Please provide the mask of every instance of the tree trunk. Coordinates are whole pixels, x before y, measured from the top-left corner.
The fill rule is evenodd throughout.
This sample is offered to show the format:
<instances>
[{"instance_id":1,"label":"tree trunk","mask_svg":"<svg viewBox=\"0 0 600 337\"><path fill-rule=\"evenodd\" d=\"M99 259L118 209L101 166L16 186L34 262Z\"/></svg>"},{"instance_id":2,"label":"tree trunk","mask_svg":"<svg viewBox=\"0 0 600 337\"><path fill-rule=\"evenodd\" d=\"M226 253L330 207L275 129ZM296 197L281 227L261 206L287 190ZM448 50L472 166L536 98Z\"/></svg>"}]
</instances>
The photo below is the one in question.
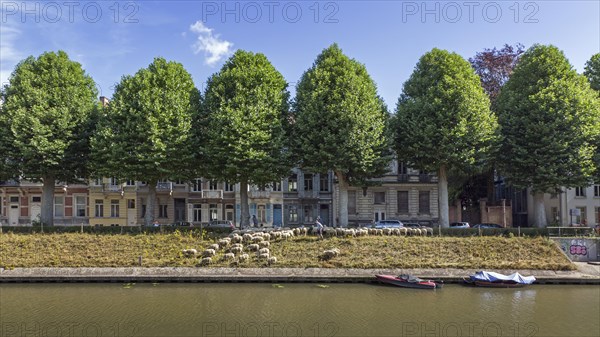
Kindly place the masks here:
<instances>
[{"instance_id":1,"label":"tree trunk","mask_svg":"<svg viewBox=\"0 0 600 337\"><path fill-rule=\"evenodd\" d=\"M242 178L240 182L240 188L241 218L240 220L241 228L249 227L250 216L249 212L248 195L248 182L247 178Z\"/></svg>"},{"instance_id":2,"label":"tree trunk","mask_svg":"<svg viewBox=\"0 0 600 337\"><path fill-rule=\"evenodd\" d=\"M443 164L439 169L438 178L438 194L439 216L439 225L444 228L449 228L449 215L448 192L448 184L446 168Z\"/></svg>"},{"instance_id":3,"label":"tree trunk","mask_svg":"<svg viewBox=\"0 0 600 337\"><path fill-rule=\"evenodd\" d=\"M547 222L545 210L544 205L544 194L539 192L533 193L534 211L534 225L539 228L547 227Z\"/></svg>"},{"instance_id":4,"label":"tree trunk","mask_svg":"<svg viewBox=\"0 0 600 337\"><path fill-rule=\"evenodd\" d=\"M146 210L144 218L144 222L146 226L148 226L152 225L154 221L155 207L156 193L157 181L153 181L155 182L148 182L148 193L146 205Z\"/></svg>"},{"instance_id":5,"label":"tree trunk","mask_svg":"<svg viewBox=\"0 0 600 337\"><path fill-rule=\"evenodd\" d=\"M52 176L44 176L43 179L42 202L40 219L42 224L45 226L53 226L54 214L54 202L55 178Z\"/></svg>"},{"instance_id":6,"label":"tree trunk","mask_svg":"<svg viewBox=\"0 0 600 337\"><path fill-rule=\"evenodd\" d=\"M339 193L339 221L338 226L343 227L348 226L348 184L343 173L339 172L335 172L338 179Z\"/></svg>"}]
</instances>

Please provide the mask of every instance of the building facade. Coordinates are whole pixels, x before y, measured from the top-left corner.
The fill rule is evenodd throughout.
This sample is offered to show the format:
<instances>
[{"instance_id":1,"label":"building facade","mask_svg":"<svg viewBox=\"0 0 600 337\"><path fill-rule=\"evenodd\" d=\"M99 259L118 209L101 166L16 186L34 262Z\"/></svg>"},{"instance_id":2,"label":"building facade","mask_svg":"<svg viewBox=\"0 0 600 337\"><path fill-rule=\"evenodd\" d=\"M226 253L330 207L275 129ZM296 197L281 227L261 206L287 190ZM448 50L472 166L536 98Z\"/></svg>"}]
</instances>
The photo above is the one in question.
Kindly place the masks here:
<instances>
[{"instance_id":1,"label":"building facade","mask_svg":"<svg viewBox=\"0 0 600 337\"><path fill-rule=\"evenodd\" d=\"M293 169L290 176L263 187L249 185L248 195L250 215L256 216L259 226L270 227L312 225L318 216L326 226L340 226L338 201L339 191L332 172L324 174L305 172L299 169ZM399 219L405 221L437 221L438 215L437 198L437 180L435 176L409 169L394 161L388 174L373 181L375 186L366 188L350 186L348 193L349 224L357 224L386 219ZM73 185L57 184L55 191L55 225L128 226L138 226L144 223L149 188L145 182L133 181L120 181L115 178L91 179L87 185ZM230 220L238 227L241 223L241 203L239 185L198 178L191 182L163 180L157 183L155 207L153 217L160 224L187 222L195 225L206 224L214 220ZM0 183L0 220L3 225L29 225L39 219L41 200L41 184L22 181Z\"/></svg>"},{"instance_id":2,"label":"building facade","mask_svg":"<svg viewBox=\"0 0 600 337\"><path fill-rule=\"evenodd\" d=\"M392 160L388 171L384 176L370 180L376 186L363 187L351 185L348 189L348 224L361 225L381 220L390 219L400 220L406 222L437 223L439 218L437 176L421 171L412 169L397 160ZM336 183L334 200L339 200L339 189ZM336 218L339 218L339 205L335 205Z\"/></svg>"},{"instance_id":3,"label":"building facade","mask_svg":"<svg viewBox=\"0 0 600 337\"><path fill-rule=\"evenodd\" d=\"M0 224L7 226L29 225L40 221L42 192L42 184L40 183L25 181L18 182L12 181L0 182ZM89 225L88 186L84 184L80 184L68 185L63 183L57 182L55 186L53 211L54 213L54 221L56 225Z\"/></svg>"},{"instance_id":4,"label":"building facade","mask_svg":"<svg viewBox=\"0 0 600 337\"><path fill-rule=\"evenodd\" d=\"M587 187L565 188L561 188L561 193L555 194L545 194L544 198L544 202L546 210L546 217L549 225L560 226L570 226L574 225L595 227L594 226L600 225L600 182ZM529 221L533 224L533 207L528 210L530 216ZM529 200L528 204L533 206L533 200L530 192L528 195Z\"/></svg>"}]
</instances>

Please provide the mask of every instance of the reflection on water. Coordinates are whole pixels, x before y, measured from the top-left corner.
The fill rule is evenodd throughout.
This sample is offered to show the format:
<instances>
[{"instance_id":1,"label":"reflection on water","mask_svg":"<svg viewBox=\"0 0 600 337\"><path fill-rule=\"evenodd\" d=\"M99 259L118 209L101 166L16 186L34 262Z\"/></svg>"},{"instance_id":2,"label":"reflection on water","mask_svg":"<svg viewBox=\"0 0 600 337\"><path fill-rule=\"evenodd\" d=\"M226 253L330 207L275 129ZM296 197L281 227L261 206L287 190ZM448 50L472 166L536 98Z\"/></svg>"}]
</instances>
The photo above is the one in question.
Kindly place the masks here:
<instances>
[{"instance_id":1,"label":"reflection on water","mask_svg":"<svg viewBox=\"0 0 600 337\"><path fill-rule=\"evenodd\" d=\"M600 336L600 288L596 286L550 286L536 285L520 289L488 289L448 285L440 290L403 289L386 286L359 284L329 284L327 288L312 284L284 284L280 288L269 284L138 284L126 287L120 284L12 284L0 286L0 336L353 336Z\"/></svg>"}]
</instances>

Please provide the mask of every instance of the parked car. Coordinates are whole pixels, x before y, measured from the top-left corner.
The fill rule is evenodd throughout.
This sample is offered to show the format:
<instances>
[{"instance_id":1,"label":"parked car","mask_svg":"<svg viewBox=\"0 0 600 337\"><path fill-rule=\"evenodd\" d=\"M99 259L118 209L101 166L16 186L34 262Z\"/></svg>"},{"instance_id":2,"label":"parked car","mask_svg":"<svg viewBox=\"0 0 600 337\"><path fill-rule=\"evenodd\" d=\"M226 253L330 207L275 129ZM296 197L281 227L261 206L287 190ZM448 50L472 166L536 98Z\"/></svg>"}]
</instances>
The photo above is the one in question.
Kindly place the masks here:
<instances>
[{"instance_id":1,"label":"parked car","mask_svg":"<svg viewBox=\"0 0 600 337\"><path fill-rule=\"evenodd\" d=\"M420 228L422 227L419 223L415 222L405 222L407 223L403 223L404 228L405 227L412 228Z\"/></svg>"},{"instance_id":2,"label":"parked car","mask_svg":"<svg viewBox=\"0 0 600 337\"><path fill-rule=\"evenodd\" d=\"M375 224L375 228L399 228L404 227L404 226L402 222L398 220L382 220L380 221L379 221Z\"/></svg>"},{"instance_id":3,"label":"parked car","mask_svg":"<svg viewBox=\"0 0 600 337\"><path fill-rule=\"evenodd\" d=\"M454 223L450 223L450 228L470 228L470 224L467 222L452 222Z\"/></svg>"},{"instance_id":4,"label":"parked car","mask_svg":"<svg viewBox=\"0 0 600 337\"><path fill-rule=\"evenodd\" d=\"M210 221L207 227L209 228L220 229L227 229L234 230L234 226L232 222L233 221L225 220L212 220L214 221Z\"/></svg>"},{"instance_id":5,"label":"parked car","mask_svg":"<svg viewBox=\"0 0 600 337\"><path fill-rule=\"evenodd\" d=\"M490 228L503 228L501 225L492 223L479 223L481 224L476 224L471 227L474 228L483 228L481 229Z\"/></svg>"},{"instance_id":6,"label":"parked car","mask_svg":"<svg viewBox=\"0 0 600 337\"><path fill-rule=\"evenodd\" d=\"M191 222L183 221L177 221L179 222L172 223L171 226L174 227L193 227L193 224Z\"/></svg>"}]
</instances>

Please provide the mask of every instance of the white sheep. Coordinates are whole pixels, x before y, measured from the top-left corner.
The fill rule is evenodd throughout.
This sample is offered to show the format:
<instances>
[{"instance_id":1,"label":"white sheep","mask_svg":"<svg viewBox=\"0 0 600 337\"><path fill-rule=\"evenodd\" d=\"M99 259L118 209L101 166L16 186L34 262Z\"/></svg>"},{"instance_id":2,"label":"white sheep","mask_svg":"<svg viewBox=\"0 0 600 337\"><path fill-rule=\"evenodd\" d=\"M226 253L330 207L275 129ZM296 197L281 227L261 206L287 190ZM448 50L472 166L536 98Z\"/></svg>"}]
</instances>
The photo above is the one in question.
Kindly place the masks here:
<instances>
[{"instance_id":1,"label":"white sheep","mask_svg":"<svg viewBox=\"0 0 600 337\"><path fill-rule=\"evenodd\" d=\"M219 244L210 244L208 248L213 250L218 251L220 249Z\"/></svg>"},{"instance_id":2,"label":"white sheep","mask_svg":"<svg viewBox=\"0 0 600 337\"><path fill-rule=\"evenodd\" d=\"M386 235L390 235L392 233L392 229L390 228L383 228L383 234Z\"/></svg>"},{"instance_id":3,"label":"white sheep","mask_svg":"<svg viewBox=\"0 0 600 337\"><path fill-rule=\"evenodd\" d=\"M231 239L229 238L226 238L222 239L218 241L218 245L222 247L226 247L230 245L231 241Z\"/></svg>"},{"instance_id":4,"label":"white sheep","mask_svg":"<svg viewBox=\"0 0 600 337\"><path fill-rule=\"evenodd\" d=\"M340 253L339 249L335 248L334 249L326 250L323 252L322 257L323 259L328 260L339 255Z\"/></svg>"},{"instance_id":5,"label":"white sheep","mask_svg":"<svg viewBox=\"0 0 600 337\"><path fill-rule=\"evenodd\" d=\"M263 242L259 242L259 246L264 247L270 247L270 242L268 241L261 241Z\"/></svg>"},{"instance_id":6,"label":"white sheep","mask_svg":"<svg viewBox=\"0 0 600 337\"><path fill-rule=\"evenodd\" d=\"M185 249L181 252L186 256L188 257L192 256L196 256L198 254L196 249Z\"/></svg>"},{"instance_id":7,"label":"white sheep","mask_svg":"<svg viewBox=\"0 0 600 337\"><path fill-rule=\"evenodd\" d=\"M230 254L231 253L238 253L238 254L242 252L243 250L243 248L238 246L234 246L229 249Z\"/></svg>"},{"instance_id":8,"label":"white sheep","mask_svg":"<svg viewBox=\"0 0 600 337\"><path fill-rule=\"evenodd\" d=\"M277 258L274 256L272 256L268 258L267 261L267 262L269 265L277 263Z\"/></svg>"},{"instance_id":9,"label":"white sheep","mask_svg":"<svg viewBox=\"0 0 600 337\"><path fill-rule=\"evenodd\" d=\"M239 262L241 262L249 260L249 255L247 254L241 254L239 257Z\"/></svg>"},{"instance_id":10,"label":"white sheep","mask_svg":"<svg viewBox=\"0 0 600 337\"><path fill-rule=\"evenodd\" d=\"M212 262L212 258L210 257L204 257L203 259L202 257L201 264L203 265L207 265L211 263Z\"/></svg>"},{"instance_id":11,"label":"white sheep","mask_svg":"<svg viewBox=\"0 0 600 337\"><path fill-rule=\"evenodd\" d=\"M235 243L239 243L243 242L243 237L239 235L235 234L236 235L232 236L232 242Z\"/></svg>"},{"instance_id":12,"label":"white sheep","mask_svg":"<svg viewBox=\"0 0 600 337\"><path fill-rule=\"evenodd\" d=\"M252 242L254 243L258 243L264 241L264 238L261 236L253 236L252 238Z\"/></svg>"},{"instance_id":13,"label":"white sheep","mask_svg":"<svg viewBox=\"0 0 600 337\"><path fill-rule=\"evenodd\" d=\"M259 254L258 257L259 260L264 260L269 258L270 256L270 254L266 253L262 253L264 254Z\"/></svg>"},{"instance_id":14,"label":"white sheep","mask_svg":"<svg viewBox=\"0 0 600 337\"><path fill-rule=\"evenodd\" d=\"M269 254L270 252L268 248L262 248L258 250L258 253L261 254Z\"/></svg>"},{"instance_id":15,"label":"white sheep","mask_svg":"<svg viewBox=\"0 0 600 337\"><path fill-rule=\"evenodd\" d=\"M232 253L225 253L222 258L224 260L233 260L235 257L236 256Z\"/></svg>"},{"instance_id":16,"label":"white sheep","mask_svg":"<svg viewBox=\"0 0 600 337\"><path fill-rule=\"evenodd\" d=\"M207 250L203 251L202 256L205 257L211 257L216 255L216 251L213 249L205 249Z\"/></svg>"},{"instance_id":17,"label":"white sheep","mask_svg":"<svg viewBox=\"0 0 600 337\"><path fill-rule=\"evenodd\" d=\"M406 236L408 231L409 230L405 227L401 227L403 228L399 228L399 234L403 236Z\"/></svg>"},{"instance_id":18,"label":"white sheep","mask_svg":"<svg viewBox=\"0 0 600 337\"><path fill-rule=\"evenodd\" d=\"M244 242L248 242L252 241L253 236L251 234L247 233L243 235L243 240Z\"/></svg>"},{"instance_id":19,"label":"white sheep","mask_svg":"<svg viewBox=\"0 0 600 337\"><path fill-rule=\"evenodd\" d=\"M258 244L251 244L247 246L247 249L250 251L258 251L260 248Z\"/></svg>"}]
</instances>

